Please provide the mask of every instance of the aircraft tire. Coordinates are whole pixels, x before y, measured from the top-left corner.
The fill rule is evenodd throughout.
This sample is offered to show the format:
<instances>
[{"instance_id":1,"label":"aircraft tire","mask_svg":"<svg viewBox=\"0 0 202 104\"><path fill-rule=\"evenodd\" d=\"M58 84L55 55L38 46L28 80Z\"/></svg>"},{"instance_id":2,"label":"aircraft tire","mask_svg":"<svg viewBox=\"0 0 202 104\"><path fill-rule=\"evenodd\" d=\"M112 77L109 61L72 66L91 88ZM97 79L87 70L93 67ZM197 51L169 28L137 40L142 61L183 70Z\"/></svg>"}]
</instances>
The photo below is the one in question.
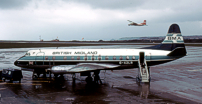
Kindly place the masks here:
<instances>
[{"instance_id":1,"label":"aircraft tire","mask_svg":"<svg viewBox=\"0 0 202 104\"><path fill-rule=\"evenodd\" d=\"M93 81L92 77L88 77L85 79L87 84L89 84L93 82Z\"/></svg>"}]
</instances>

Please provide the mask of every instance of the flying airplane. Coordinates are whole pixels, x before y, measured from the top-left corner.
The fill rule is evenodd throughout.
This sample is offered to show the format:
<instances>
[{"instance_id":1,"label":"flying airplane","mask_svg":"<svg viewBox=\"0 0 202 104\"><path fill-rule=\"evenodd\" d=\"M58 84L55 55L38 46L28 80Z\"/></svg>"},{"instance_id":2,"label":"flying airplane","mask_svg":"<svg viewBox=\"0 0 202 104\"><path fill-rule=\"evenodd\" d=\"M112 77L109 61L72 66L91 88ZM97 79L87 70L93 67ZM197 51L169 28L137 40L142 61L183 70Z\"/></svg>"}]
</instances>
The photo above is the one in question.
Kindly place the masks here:
<instances>
[{"instance_id":1,"label":"flying airplane","mask_svg":"<svg viewBox=\"0 0 202 104\"><path fill-rule=\"evenodd\" d=\"M129 20L126 20L130 22L131 23L127 25L130 26L148 26L146 25L146 21L145 19L143 23L139 23L139 24Z\"/></svg>"},{"instance_id":2,"label":"flying airplane","mask_svg":"<svg viewBox=\"0 0 202 104\"><path fill-rule=\"evenodd\" d=\"M23 56L18 59L14 62L15 65L22 68L22 70L33 69L33 77L39 77L40 74L48 72L54 74L57 79L58 75L69 74L73 74L72 78L75 79L75 73L80 73L81 76L87 76L86 80L87 84L93 81L101 81L99 77L100 70L118 70L134 68L139 68L138 73L137 80L141 82L150 82L150 67L152 66L161 64L175 60L186 56L186 50L179 26L176 24L172 24L169 28L168 32L165 39L161 44L154 46L147 47L136 49L46 49L30 50Z\"/></svg>"}]
</instances>

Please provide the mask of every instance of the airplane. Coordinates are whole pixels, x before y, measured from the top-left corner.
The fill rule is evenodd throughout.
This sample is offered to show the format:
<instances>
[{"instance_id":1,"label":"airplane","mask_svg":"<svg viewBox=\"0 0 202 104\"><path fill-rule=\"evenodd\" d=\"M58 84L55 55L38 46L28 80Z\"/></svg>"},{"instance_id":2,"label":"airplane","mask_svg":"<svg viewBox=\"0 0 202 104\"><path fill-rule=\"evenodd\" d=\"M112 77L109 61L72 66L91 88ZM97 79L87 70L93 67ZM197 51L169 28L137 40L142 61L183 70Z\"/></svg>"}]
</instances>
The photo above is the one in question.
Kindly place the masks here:
<instances>
[{"instance_id":1,"label":"airplane","mask_svg":"<svg viewBox=\"0 0 202 104\"><path fill-rule=\"evenodd\" d=\"M146 25L146 21L145 19L143 23L139 23L139 24L129 20L126 20L130 22L131 23L127 25L130 26L148 26Z\"/></svg>"},{"instance_id":2,"label":"airplane","mask_svg":"<svg viewBox=\"0 0 202 104\"><path fill-rule=\"evenodd\" d=\"M146 83L151 81L150 72L150 67L156 65L162 64L168 62L181 58L187 55L186 49L184 43L184 42L179 26L176 24L172 24L169 28L166 37L162 43L158 45L140 48L138 49L47 49L29 50L26 54L15 61L14 64L19 67L23 70L33 69L33 78L38 77L42 74L51 73L48 75L54 74L55 78L58 78L58 76L63 76L63 74L72 74L73 81L75 78L75 73L80 73L81 76L86 76L86 82L88 83L101 81L99 76L100 70L121 70L125 69L138 68L138 74L136 79L140 82L144 82ZM94 81L93 79L94 76Z\"/></svg>"}]
</instances>

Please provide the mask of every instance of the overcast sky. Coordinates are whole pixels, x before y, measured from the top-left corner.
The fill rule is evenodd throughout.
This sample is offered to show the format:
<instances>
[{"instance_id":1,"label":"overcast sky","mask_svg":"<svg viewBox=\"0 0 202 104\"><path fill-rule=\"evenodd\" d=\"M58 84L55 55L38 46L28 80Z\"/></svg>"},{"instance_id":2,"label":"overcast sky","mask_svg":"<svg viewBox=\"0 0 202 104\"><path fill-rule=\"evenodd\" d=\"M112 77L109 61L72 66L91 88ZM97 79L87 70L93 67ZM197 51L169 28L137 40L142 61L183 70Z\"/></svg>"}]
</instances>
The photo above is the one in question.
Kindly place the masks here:
<instances>
[{"instance_id":1,"label":"overcast sky","mask_svg":"<svg viewBox=\"0 0 202 104\"><path fill-rule=\"evenodd\" d=\"M44 40L50 40L58 38L60 40L82 40L83 37L85 41L86 40L97 40L104 39L102 40L118 39L122 37L130 37L153 36L166 36L169 26L173 23L177 23L180 27L182 35L202 35L202 0L0 0L0 40L39 40L39 35ZM143 22L143 20L147 20L147 26L128 26L128 21L126 20L130 20L139 23Z\"/></svg>"}]
</instances>

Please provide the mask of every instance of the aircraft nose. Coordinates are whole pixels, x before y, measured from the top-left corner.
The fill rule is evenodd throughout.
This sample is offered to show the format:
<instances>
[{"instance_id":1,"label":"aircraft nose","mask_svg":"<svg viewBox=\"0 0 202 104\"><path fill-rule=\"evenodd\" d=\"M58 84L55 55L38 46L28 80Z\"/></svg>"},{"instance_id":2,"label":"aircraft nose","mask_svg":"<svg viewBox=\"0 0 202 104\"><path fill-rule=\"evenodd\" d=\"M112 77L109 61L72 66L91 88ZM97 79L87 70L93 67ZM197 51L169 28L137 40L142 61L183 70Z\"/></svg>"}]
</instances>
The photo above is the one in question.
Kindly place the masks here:
<instances>
[{"instance_id":1,"label":"aircraft nose","mask_svg":"<svg viewBox=\"0 0 202 104\"><path fill-rule=\"evenodd\" d=\"M15 66L17 66L18 61L17 59L14 63Z\"/></svg>"}]
</instances>

